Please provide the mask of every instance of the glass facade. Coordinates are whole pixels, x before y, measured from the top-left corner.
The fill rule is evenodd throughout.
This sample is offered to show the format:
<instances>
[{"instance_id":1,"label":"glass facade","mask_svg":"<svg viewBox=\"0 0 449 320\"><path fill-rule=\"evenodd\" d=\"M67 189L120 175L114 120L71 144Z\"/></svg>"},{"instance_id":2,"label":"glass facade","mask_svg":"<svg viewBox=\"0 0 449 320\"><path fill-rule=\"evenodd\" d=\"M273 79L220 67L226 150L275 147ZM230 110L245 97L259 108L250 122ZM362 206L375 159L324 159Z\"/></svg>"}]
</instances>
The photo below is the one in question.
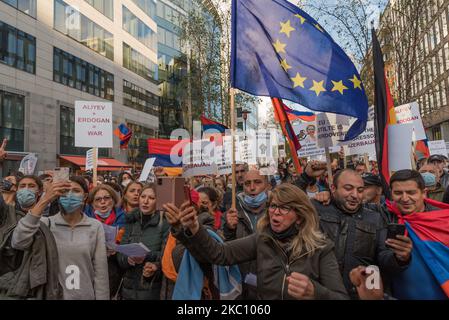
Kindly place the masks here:
<instances>
[{"instance_id":1,"label":"glass facade","mask_svg":"<svg viewBox=\"0 0 449 320\"><path fill-rule=\"evenodd\" d=\"M181 50L179 36L175 33L161 27L159 27L158 30L158 42L179 51Z\"/></svg>"},{"instance_id":2,"label":"glass facade","mask_svg":"<svg viewBox=\"0 0 449 320\"><path fill-rule=\"evenodd\" d=\"M150 17L151 17L153 20L156 14L156 1L154 0L132 0L136 5Z\"/></svg>"},{"instance_id":3,"label":"glass facade","mask_svg":"<svg viewBox=\"0 0 449 320\"><path fill-rule=\"evenodd\" d=\"M25 71L29 73L35 74L36 64L36 38L7 24L0 21L0 62L4 63L15 68Z\"/></svg>"},{"instance_id":4,"label":"glass facade","mask_svg":"<svg viewBox=\"0 0 449 320\"><path fill-rule=\"evenodd\" d=\"M128 81L123 80L123 103L124 105L143 112L156 116L158 116L159 108L159 97L144 89Z\"/></svg>"},{"instance_id":5,"label":"glass facade","mask_svg":"<svg viewBox=\"0 0 449 320\"><path fill-rule=\"evenodd\" d=\"M138 52L125 43L123 43L123 67L124 67L150 81L154 81L157 80L157 65L143 55Z\"/></svg>"},{"instance_id":6,"label":"glass facade","mask_svg":"<svg viewBox=\"0 0 449 320\"><path fill-rule=\"evenodd\" d=\"M95 23L61 0L55 0L54 13L54 28L59 31L69 36L89 48L111 60L114 60L113 35Z\"/></svg>"},{"instance_id":7,"label":"glass facade","mask_svg":"<svg viewBox=\"0 0 449 320\"><path fill-rule=\"evenodd\" d=\"M23 12L35 18L36 18L36 4L37 0L0 0L2 2L6 3Z\"/></svg>"},{"instance_id":8,"label":"glass facade","mask_svg":"<svg viewBox=\"0 0 449 320\"><path fill-rule=\"evenodd\" d=\"M170 22L175 25L179 27L181 23L181 18L182 16L180 12L168 5L160 1L158 1L157 6L157 16L165 20ZM179 4L174 1L170 1L172 2L179 5L187 11L189 7L189 4Z\"/></svg>"},{"instance_id":9,"label":"glass facade","mask_svg":"<svg viewBox=\"0 0 449 320\"><path fill-rule=\"evenodd\" d=\"M131 165L136 167L136 169L141 169L143 165L148 157L148 151L147 138L154 138L156 133L155 130L133 123L127 122L127 126L132 130L133 136L129 143L128 148L128 163Z\"/></svg>"},{"instance_id":10,"label":"glass facade","mask_svg":"<svg viewBox=\"0 0 449 320\"><path fill-rule=\"evenodd\" d=\"M113 20L113 11L114 5L113 0L84 0L100 12L111 20Z\"/></svg>"},{"instance_id":11,"label":"glass facade","mask_svg":"<svg viewBox=\"0 0 449 320\"><path fill-rule=\"evenodd\" d=\"M87 62L66 52L55 47L54 50L54 68L53 79L54 81L65 85L91 94L108 100L114 101L114 75Z\"/></svg>"},{"instance_id":12,"label":"glass facade","mask_svg":"<svg viewBox=\"0 0 449 320\"><path fill-rule=\"evenodd\" d=\"M157 47L157 38L156 33L152 30L144 23L139 19L130 11L124 6L122 6L123 24L123 29L129 33L135 38L143 44L149 48L156 51Z\"/></svg>"},{"instance_id":13,"label":"glass facade","mask_svg":"<svg viewBox=\"0 0 449 320\"><path fill-rule=\"evenodd\" d=\"M7 151L15 151L24 152L24 123L25 101L25 97L4 91L0 91L0 139L3 140L4 138L8 139Z\"/></svg>"},{"instance_id":14,"label":"glass facade","mask_svg":"<svg viewBox=\"0 0 449 320\"><path fill-rule=\"evenodd\" d=\"M60 109L60 154L71 155L78 155L85 156L86 152L89 148L74 147L75 137L75 109L65 106L61 106ZM109 156L107 148L99 148L98 150L99 154L98 155L102 157L107 157Z\"/></svg>"}]
</instances>

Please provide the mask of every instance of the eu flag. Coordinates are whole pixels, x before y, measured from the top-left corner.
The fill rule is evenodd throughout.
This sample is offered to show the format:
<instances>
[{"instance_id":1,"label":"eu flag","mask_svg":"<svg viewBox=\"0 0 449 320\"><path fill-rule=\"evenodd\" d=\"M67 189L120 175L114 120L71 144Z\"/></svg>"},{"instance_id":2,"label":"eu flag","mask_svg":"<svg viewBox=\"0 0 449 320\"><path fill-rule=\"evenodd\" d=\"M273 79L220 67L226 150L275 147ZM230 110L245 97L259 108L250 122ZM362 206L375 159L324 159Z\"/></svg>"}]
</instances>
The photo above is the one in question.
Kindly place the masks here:
<instances>
[{"instance_id":1,"label":"eu flag","mask_svg":"<svg viewBox=\"0 0 449 320\"><path fill-rule=\"evenodd\" d=\"M368 101L358 71L350 59L317 22L302 10L285 0L233 0L232 9L232 35L231 86L254 95L286 99L300 104L312 110L347 115L358 119L347 133L345 141L353 140L365 130L368 117Z\"/></svg>"}]
</instances>

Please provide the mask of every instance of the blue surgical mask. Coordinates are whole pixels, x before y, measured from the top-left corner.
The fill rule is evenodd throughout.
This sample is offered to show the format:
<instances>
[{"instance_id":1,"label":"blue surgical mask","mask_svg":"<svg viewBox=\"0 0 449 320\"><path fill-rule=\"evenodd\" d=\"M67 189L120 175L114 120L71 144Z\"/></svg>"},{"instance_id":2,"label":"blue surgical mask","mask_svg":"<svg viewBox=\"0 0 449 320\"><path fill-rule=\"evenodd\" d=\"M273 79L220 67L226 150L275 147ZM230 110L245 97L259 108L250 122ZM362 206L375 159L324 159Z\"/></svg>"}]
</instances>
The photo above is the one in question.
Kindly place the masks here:
<instances>
[{"instance_id":1,"label":"blue surgical mask","mask_svg":"<svg viewBox=\"0 0 449 320\"><path fill-rule=\"evenodd\" d=\"M110 215L112 211L112 209L108 210L106 213L102 213L98 210L94 210L96 211L94 212L95 214L103 219L107 219Z\"/></svg>"},{"instance_id":2,"label":"blue surgical mask","mask_svg":"<svg viewBox=\"0 0 449 320\"><path fill-rule=\"evenodd\" d=\"M32 190L25 188L26 189L21 189L17 191L16 196L17 201L21 208L25 209L31 207L35 204L36 200L36 193Z\"/></svg>"},{"instance_id":3,"label":"blue surgical mask","mask_svg":"<svg viewBox=\"0 0 449 320\"><path fill-rule=\"evenodd\" d=\"M59 198L59 202L62 207L66 213L72 213L76 211L82 207L84 198L82 194L78 194L70 192L69 193Z\"/></svg>"},{"instance_id":4,"label":"blue surgical mask","mask_svg":"<svg viewBox=\"0 0 449 320\"><path fill-rule=\"evenodd\" d=\"M433 174L429 172L428 172L421 173L421 174L425 182L425 186L428 187L433 187L437 184L436 180L436 176Z\"/></svg>"},{"instance_id":5,"label":"blue surgical mask","mask_svg":"<svg viewBox=\"0 0 449 320\"><path fill-rule=\"evenodd\" d=\"M247 206L251 208L258 208L264 204L267 200L268 197L266 192L263 192L253 197L245 194L244 197L244 201Z\"/></svg>"}]
</instances>

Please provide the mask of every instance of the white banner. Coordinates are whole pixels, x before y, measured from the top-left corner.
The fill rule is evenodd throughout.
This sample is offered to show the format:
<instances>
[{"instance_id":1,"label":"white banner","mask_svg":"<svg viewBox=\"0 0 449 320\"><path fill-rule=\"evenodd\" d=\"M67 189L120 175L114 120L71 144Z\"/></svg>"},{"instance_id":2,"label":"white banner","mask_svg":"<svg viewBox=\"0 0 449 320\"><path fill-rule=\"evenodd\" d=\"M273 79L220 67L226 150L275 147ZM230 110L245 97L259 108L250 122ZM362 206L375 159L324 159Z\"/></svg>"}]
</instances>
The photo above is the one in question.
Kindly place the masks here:
<instances>
[{"instance_id":1,"label":"white banner","mask_svg":"<svg viewBox=\"0 0 449 320\"><path fill-rule=\"evenodd\" d=\"M335 114L325 113L319 113L317 116L317 145L321 148L337 146L342 145L338 140L344 140L346 134L350 127L350 122L351 118L347 116Z\"/></svg>"},{"instance_id":2,"label":"white banner","mask_svg":"<svg viewBox=\"0 0 449 320\"><path fill-rule=\"evenodd\" d=\"M389 126L388 135L388 140L389 170L394 172L399 170L412 169L411 161L412 145L412 140L413 124L409 123L410 124L393 125Z\"/></svg>"},{"instance_id":3,"label":"white banner","mask_svg":"<svg viewBox=\"0 0 449 320\"><path fill-rule=\"evenodd\" d=\"M113 148L113 139L112 130L113 126L112 109L112 102L81 101L75 101L75 147L94 147Z\"/></svg>"},{"instance_id":4,"label":"white banner","mask_svg":"<svg viewBox=\"0 0 449 320\"><path fill-rule=\"evenodd\" d=\"M362 155L367 154L371 156L375 157L376 153L375 146L375 142L374 121L368 121L366 130L354 140L350 142L347 146L348 147L348 151L347 155Z\"/></svg>"},{"instance_id":5,"label":"white banner","mask_svg":"<svg viewBox=\"0 0 449 320\"><path fill-rule=\"evenodd\" d=\"M425 140L427 138L419 110L419 106L417 102L406 104L395 108L396 118L397 116L397 124L402 124L409 123L413 124L413 141Z\"/></svg>"},{"instance_id":6,"label":"white banner","mask_svg":"<svg viewBox=\"0 0 449 320\"><path fill-rule=\"evenodd\" d=\"M153 167L156 158L148 158L145 163L142 171L138 181L140 182L144 182L147 181L149 175Z\"/></svg>"},{"instance_id":7,"label":"white banner","mask_svg":"<svg viewBox=\"0 0 449 320\"><path fill-rule=\"evenodd\" d=\"M439 140L435 141L429 141L428 143L430 154L431 155L440 155L447 156L448 154L445 141L443 140Z\"/></svg>"},{"instance_id":8,"label":"white banner","mask_svg":"<svg viewBox=\"0 0 449 320\"><path fill-rule=\"evenodd\" d=\"M37 164L38 159L35 153L30 153L22 159L19 167L19 171L21 172L25 175L33 175Z\"/></svg>"},{"instance_id":9,"label":"white banner","mask_svg":"<svg viewBox=\"0 0 449 320\"><path fill-rule=\"evenodd\" d=\"M93 149L89 149L86 153L86 171L93 170L95 165L95 159L96 159L98 163L98 150L97 148L91 148ZM97 152L94 152L95 149Z\"/></svg>"}]
</instances>

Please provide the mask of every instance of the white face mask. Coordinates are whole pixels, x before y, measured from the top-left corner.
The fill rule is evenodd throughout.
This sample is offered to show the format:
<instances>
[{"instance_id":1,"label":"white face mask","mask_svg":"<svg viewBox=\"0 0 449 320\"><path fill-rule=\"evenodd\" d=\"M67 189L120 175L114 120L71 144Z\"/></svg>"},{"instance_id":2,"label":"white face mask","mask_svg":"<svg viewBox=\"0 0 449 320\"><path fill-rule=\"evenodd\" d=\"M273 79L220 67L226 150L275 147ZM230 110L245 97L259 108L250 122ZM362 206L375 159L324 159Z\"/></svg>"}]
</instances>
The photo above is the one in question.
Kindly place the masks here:
<instances>
[{"instance_id":1,"label":"white face mask","mask_svg":"<svg viewBox=\"0 0 449 320\"><path fill-rule=\"evenodd\" d=\"M130 179L122 181L122 183L121 183L124 188L126 188L128 184L132 181Z\"/></svg>"}]
</instances>

